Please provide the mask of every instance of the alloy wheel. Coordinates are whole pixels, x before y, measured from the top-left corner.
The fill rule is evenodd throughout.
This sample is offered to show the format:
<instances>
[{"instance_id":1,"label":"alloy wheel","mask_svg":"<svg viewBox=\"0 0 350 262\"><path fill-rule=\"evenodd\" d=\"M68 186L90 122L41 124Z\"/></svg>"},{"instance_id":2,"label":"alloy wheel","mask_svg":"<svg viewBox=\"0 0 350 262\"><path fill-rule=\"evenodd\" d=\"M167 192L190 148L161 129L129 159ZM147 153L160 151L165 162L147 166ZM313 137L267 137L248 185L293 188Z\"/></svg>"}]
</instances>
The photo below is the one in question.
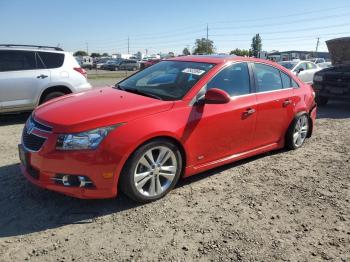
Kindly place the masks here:
<instances>
[{"instance_id":1,"label":"alloy wheel","mask_svg":"<svg viewBox=\"0 0 350 262\"><path fill-rule=\"evenodd\" d=\"M173 151L169 148L165 146L158 146L150 149L144 153L138 161L134 173L134 180L135 186L139 193L145 196L150 197L154 197L158 196L168 189L172 183L176 175L178 166L177 160L175 155Z\"/></svg>"},{"instance_id":2,"label":"alloy wheel","mask_svg":"<svg viewBox=\"0 0 350 262\"><path fill-rule=\"evenodd\" d=\"M307 136L308 131L309 127L308 119L306 115L301 115L303 116L300 116L295 125L295 126L293 134L293 141L296 147L300 147L303 143Z\"/></svg>"}]
</instances>

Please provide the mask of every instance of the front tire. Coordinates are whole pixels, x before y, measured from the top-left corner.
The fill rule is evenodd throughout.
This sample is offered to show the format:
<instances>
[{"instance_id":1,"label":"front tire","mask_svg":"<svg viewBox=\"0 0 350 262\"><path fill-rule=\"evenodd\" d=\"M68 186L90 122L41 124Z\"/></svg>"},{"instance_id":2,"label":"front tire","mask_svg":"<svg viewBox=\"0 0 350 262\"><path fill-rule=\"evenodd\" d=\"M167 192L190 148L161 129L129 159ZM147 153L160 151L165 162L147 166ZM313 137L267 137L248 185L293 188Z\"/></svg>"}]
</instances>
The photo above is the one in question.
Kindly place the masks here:
<instances>
[{"instance_id":1,"label":"front tire","mask_svg":"<svg viewBox=\"0 0 350 262\"><path fill-rule=\"evenodd\" d=\"M301 147L306 139L309 132L310 126L309 116L307 114L303 114L296 117L291 124L287 132L286 137L286 147L293 150Z\"/></svg>"},{"instance_id":2,"label":"front tire","mask_svg":"<svg viewBox=\"0 0 350 262\"><path fill-rule=\"evenodd\" d=\"M156 139L143 145L135 151L127 161L124 167L121 175L120 188L127 196L136 201L141 203L145 203L157 200L166 195L176 184L181 174L183 165L181 153L177 146L165 139Z\"/></svg>"}]
</instances>

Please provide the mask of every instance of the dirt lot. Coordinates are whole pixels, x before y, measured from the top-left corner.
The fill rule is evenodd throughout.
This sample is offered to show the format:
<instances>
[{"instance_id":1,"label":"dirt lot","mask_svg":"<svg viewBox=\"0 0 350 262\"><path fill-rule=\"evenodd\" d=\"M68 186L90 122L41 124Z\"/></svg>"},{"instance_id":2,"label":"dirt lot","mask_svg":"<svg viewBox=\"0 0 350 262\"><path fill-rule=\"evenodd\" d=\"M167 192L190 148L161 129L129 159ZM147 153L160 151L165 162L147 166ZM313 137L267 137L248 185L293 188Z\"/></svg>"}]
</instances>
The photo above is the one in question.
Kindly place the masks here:
<instances>
[{"instance_id":1,"label":"dirt lot","mask_svg":"<svg viewBox=\"0 0 350 262\"><path fill-rule=\"evenodd\" d=\"M95 87L100 87L114 85L122 79L135 73L136 72L130 71L114 71L98 70L94 69L92 70L87 70L88 80L94 88Z\"/></svg>"},{"instance_id":2,"label":"dirt lot","mask_svg":"<svg viewBox=\"0 0 350 262\"><path fill-rule=\"evenodd\" d=\"M320 110L315 133L300 150L293 151L279 151L266 154L210 171L182 181L177 188L162 200L145 205L137 205L121 195L117 199L88 201L75 199L37 188L26 181L20 173L18 165L17 145L26 115L0 116L0 261L94 261L147 260L176 261L207 260L224 261L228 260L241 261L350 261L350 104L334 103Z\"/></svg>"}]
</instances>

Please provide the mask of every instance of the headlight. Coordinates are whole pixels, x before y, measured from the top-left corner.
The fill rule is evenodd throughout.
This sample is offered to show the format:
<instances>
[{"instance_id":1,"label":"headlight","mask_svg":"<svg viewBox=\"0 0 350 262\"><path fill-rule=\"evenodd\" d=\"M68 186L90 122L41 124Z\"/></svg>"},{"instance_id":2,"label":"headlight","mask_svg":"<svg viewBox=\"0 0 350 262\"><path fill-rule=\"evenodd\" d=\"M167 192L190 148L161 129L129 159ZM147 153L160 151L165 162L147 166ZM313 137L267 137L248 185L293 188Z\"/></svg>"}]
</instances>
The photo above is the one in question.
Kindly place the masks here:
<instances>
[{"instance_id":1,"label":"headlight","mask_svg":"<svg viewBox=\"0 0 350 262\"><path fill-rule=\"evenodd\" d=\"M63 150L85 150L92 149L90 150L96 149L105 137L113 130L122 124L117 125L109 126L95 129L79 133L73 134L63 134L59 135L57 140L56 149Z\"/></svg>"},{"instance_id":2,"label":"headlight","mask_svg":"<svg viewBox=\"0 0 350 262\"><path fill-rule=\"evenodd\" d=\"M315 75L314 77L314 81L320 82L323 81L323 76L321 75Z\"/></svg>"}]
</instances>

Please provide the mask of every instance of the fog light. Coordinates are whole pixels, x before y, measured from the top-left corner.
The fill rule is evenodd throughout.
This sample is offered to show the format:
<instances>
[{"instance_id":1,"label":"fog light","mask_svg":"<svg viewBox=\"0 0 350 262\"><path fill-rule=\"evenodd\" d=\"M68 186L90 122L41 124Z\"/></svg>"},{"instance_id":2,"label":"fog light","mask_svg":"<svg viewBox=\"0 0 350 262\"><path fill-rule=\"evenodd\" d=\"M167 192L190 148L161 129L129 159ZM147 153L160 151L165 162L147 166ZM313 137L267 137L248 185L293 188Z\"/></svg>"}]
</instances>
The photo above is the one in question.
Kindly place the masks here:
<instances>
[{"instance_id":1,"label":"fog light","mask_svg":"<svg viewBox=\"0 0 350 262\"><path fill-rule=\"evenodd\" d=\"M73 175L61 174L57 174L56 177L52 178L56 183L67 187L76 187L89 188L94 187L93 183L87 176Z\"/></svg>"}]
</instances>

